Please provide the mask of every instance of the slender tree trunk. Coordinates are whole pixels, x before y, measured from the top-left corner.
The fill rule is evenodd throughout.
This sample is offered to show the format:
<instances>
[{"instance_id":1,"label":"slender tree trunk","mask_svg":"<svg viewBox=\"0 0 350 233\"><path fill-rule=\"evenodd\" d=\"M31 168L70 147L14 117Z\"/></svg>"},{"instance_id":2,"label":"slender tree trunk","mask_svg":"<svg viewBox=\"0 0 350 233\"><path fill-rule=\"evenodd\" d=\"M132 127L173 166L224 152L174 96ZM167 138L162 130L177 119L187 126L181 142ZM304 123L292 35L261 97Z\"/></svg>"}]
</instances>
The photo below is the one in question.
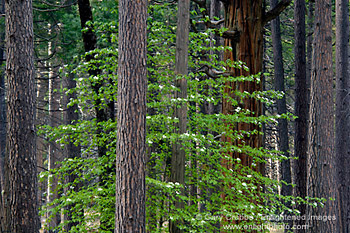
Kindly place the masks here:
<instances>
[{"instance_id":1,"label":"slender tree trunk","mask_svg":"<svg viewBox=\"0 0 350 233\"><path fill-rule=\"evenodd\" d=\"M336 176L336 163L334 149L334 113L333 90L332 48L332 23L331 19L332 7L332 0L324 0L315 2L315 23L313 55L312 69L311 94L309 135L308 158L308 179L307 196L312 197L326 198L327 200L323 208L319 205L315 207L308 206L307 216L334 216L337 220L321 221L311 217L308 221L310 228L308 232L314 233L325 232L339 232L339 209L336 201L328 200L331 198L338 200L337 192L338 188Z\"/></svg>"},{"instance_id":2,"label":"slender tree trunk","mask_svg":"<svg viewBox=\"0 0 350 233\"><path fill-rule=\"evenodd\" d=\"M34 125L35 111L34 52L34 43L32 5L32 0L13 0L5 2L6 16L6 36L7 58L6 65L7 87L7 130L6 153L6 184L5 193L6 199L4 204L6 207L7 213L5 221L7 232L20 233L27 232L38 233L40 224L38 215L37 190L37 165L35 149L35 129Z\"/></svg>"},{"instance_id":3,"label":"slender tree trunk","mask_svg":"<svg viewBox=\"0 0 350 233\"><path fill-rule=\"evenodd\" d=\"M5 75L3 71L1 71L0 74L0 190L2 190L4 186L4 161L5 155L6 135L6 107L5 94L6 96L5 89ZM4 47L0 45L0 64L2 67L4 60ZM5 35L5 31L2 30L0 33L0 44L2 44L6 41L4 39ZM4 11L4 0L0 1L1 12L2 14L6 13ZM2 197L1 193L0 196Z\"/></svg>"},{"instance_id":4,"label":"slender tree trunk","mask_svg":"<svg viewBox=\"0 0 350 233\"><path fill-rule=\"evenodd\" d=\"M82 34L85 52L91 51L97 48L97 38L92 26L87 24L88 21L93 22L93 18L91 6L89 0L78 0L78 4L81 23L81 28L86 30ZM92 88L97 97L94 101L96 116L97 123L101 123L106 121L110 119L114 120L114 103L113 101L109 103L109 108L104 107L100 105L102 105L102 101L99 97L103 83L104 82L100 81L92 84ZM106 168L105 172L100 176L100 186L105 186L111 174L115 173L115 166ZM112 231L112 226L107 222L109 222L105 213L102 210L101 217L100 226L101 230ZM98 156L102 157L106 155L108 150L105 143L101 145L98 145ZM89 75L98 77L102 73L99 67L93 68L88 71ZM99 138L103 137L101 134L104 132L102 127L98 125L97 133ZM86 61L89 62L93 60L93 55L86 55Z\"/></svg>"},{"instance_id":5,"label":"slender tree trunk","mask_svg":"<svg viewBox=\"0 0 350 233\"><path fill-rule=\"evenodd\" d=\"M307 148L308 140L307 142L308 129L307 131L308 123L308 94L306 70L306 51L305 42L306 44L305 35L305 0L295 0L294 5L295 11L294 15L295 25L295 115L298 117L295 121L295 134L294 139L295 157L299 158L295 162L295 181L296 185L295 189L296 195L305 198L307 189ZM301 216L305 216L306 212L306 205L300 203L297 207ZM305 225L305 221L301 219L295 222L295 224L300 226ZM306 229L297 229L296 232L306 232Z\"/></svg>"},{"instance_id":6,"label":"slender tree trunk","mask_svg":"<svg viewBox=\"0 0 350 233\"><path fill-rule=\"evenodd\" d=\"M51 127L57 127L61 122L60 99L60 79L57 68L52 68L53 63L49 63L49 107L49 123ZM59 165L58 163L62 161L62 152L59 145L55 142L51 141L48 146L48 170L58 169ZM47 198L48 204L59 198L59 196L57 188L58 188L59 177L55 176L53 177L49 177L48 181L47 192ZM51 230L59 225L61 221L61 213L59 212L50 219L49 226ZM49 42L48 50L49 52L48 54L49 56L53 54L52 47L52 42ZM54 206L51 207L54 208Z\"/></svg>"},{"instance_id":7,"label":"slender tree trunk","mask_svg":"<svg viewBox=\"0 0 350 233\"><path fill-rule=\"evenodd\" d=\"M48 91L48 80L46 76L42 73L38 67L36 74L37 79L36 90L36 125L43 125L48 124L48 120L47 109L46 110L47 105L47 101L45 100L46 94ZM38 173L44 171L44 153L46 157L48 149L47 140L39 136L36 141L36 151L37 159ZM38 202L40 208L43 202L43 194L47 192L47 187L48 181L46 180L38 183ZM47 218L48 213L45 213Z\"/></svg>"},{"instance_id":8,"label":"slender tree trunk","mask_svg":"<svg viewBox=\"0 0 350 233\"><path fill-rule=\"evenodd\" d=\"M146 120L146 106L147 72L146 65L147 53L146 49L147 41L147 0L130 1L126 0L119 0L119 32L118 87L117 110L117 144L116 149L117 153L116 160L116 200L115 233L136 232L141 233L146 231L145 212L145 150L146 130L145 126Z\"/></svg>"},{"instance_id":9,"label":"slender tree trunk","mask_svg":"<svg viewBox=\"0 0 350 233\"><path fill-rule=\"evenodd\" d=\"M273 48L273 56L275 75L274 73L275 81L275 90L278 91L285 92L283 60L282 49L281 35L280 28L280 20L277 16L271 23L272 38ZM287 119L283 118L278 120L278 124L277 128L278 134L278 145L279 149L283 154L284 156L289 157L289 143L288 130L288 124ZM287 160L283 160L281 163L282 180L290 184L292 183L291 176L291 164L289 158ZM279 115L287 113L286 98L285 94L282 99L277 99L277 112ZM292 186L283 184L282 189L282 195L288 196L292 196ZM271 7L275 7L277 4L277 0L270 0ZM292 221L286 221L286 224L289 224L291 230L292 225ZM290 208L290 203L284 203Z\"/></svg>"},{"instance_id":10,"label":"slender tree trunk","mask_svg":"<svg viewBox=\"0 0 350 233\"><path fill-rule=\"evenodd\" d=\"M188 55L189 33L190 0L179 0L178 3L177 26L176 37L176 44L175 71L176 79L175 83L176 87L180 89L175 95L175 98L187 99L187 79L181 76L188 74ZM185 166L186 154L182 144L182 140L178 140L173 146L172 160L171 169L171 182L177 182L182 185L186 184L185 183ZM180 107L175 107L175 117L179 119L179 122L176 128L178 129L178 133L182 134L186 133L187 129L187 105L185 101ZM177 227L177 222L170 222L170 232L175 233L179 233L184 231ZM185 204L181 201L175 202L175 207L179 209L183 208Z\"/></svg>"},{"instance_id":11,"label":"slender tree trunk","mask_svg":"<svg viewBox=\"0 0 350 233\"><path fill-rule=\"evenodd\" d=\"M76 124L79 119L78 108L77 104L72 106L68 107L66 112L64 116L66 124ZM73 142L69 142L66 148L67 155L66 157L74 159L79 158L81 153L81 148L78 144L76 147ZM74 205L69 205L67 208L67 213L64 220L69 221L66 227L66 232L70 232L71 228L79 224L79 221L73 221L72 214L70 210L74 208ZM82 185L74 181L79 177L73 172L68 175L66 179L68 183L74 183L73 187L73 191L78 192ZM66 86L68 90L74 89L76 86L76 81L74 80L74 76L71 72L66 79L65 87ZM65 107L68 103L71 99L76 99L76 95L73 91L66 96L65 101ZM82 209L81 213L76 213L76 214L81 214L80 218L84 216L84 212Z\"/></svg>"},{"instance_id":12,"label":"slender tree trunk","mask_svg":"<svg viewBox=\"0 0 350 233\"><path fill-rule=\"evenodd\" d=\"M282 48L280 26L280 20L278 16L271 23L274 59L275 79L275 90L278 91L285 92L284 77L284 73L282 52ZM278 121L279 149L285 156L289 157L288 123L286 119L279 119ZM291 183L291 178L290 161L289 159L282 162L282 178L285 182ZM281 99L277 99L277 111L279 115L287 113L286 96ZM292 186L283 186L282 191L282 195L292 195ZM271 0L271 6L273 7L277 5L277 0Z\"/></svg>"},{"instance_id":13,"label":"slender tree trunk","mask_svg":"<svg viewBox=\"0 0 350 233\"><path fill-rule=\"evenodd\" d=\"M4 168L5 157L6 137L6 107L5 94L6 96L5 89L5 76L3 71L0 71L0 190L4 190L4 179L5 175ZM3 192L1 192L0 195L0 219L4 218L5 211L3 207L4 207L4 199ZM2 66L4 58L4 50L2 45L0 48L0 66ZM0 44L4 43L5 32L3 29L0 33ZM5 13L4 8L4 0L1 0L0 6L1 8L1 13L3 14ZM5 230L3 228L4 224L1 220L0 223L0 232L2 232Z\"/></svg>"},{"instance_id":14,"label":"slender tree trunk","mask_svg":"<svg viewBox=\"0 0 350 233\"><path fill-rule=\"evenodd\" d=\"M336 3L336 80L336 101L335 124L335 150L338 174L338 182L339 187L338 191L339 195L340 211L340 232L349 233L350 231L350 169L349 171L350 163L350 116L349 118L350 110L350 98L349 94L350 90L349 69L349 1L345 0L337 0Z\"/></svg>"}]
</instances>

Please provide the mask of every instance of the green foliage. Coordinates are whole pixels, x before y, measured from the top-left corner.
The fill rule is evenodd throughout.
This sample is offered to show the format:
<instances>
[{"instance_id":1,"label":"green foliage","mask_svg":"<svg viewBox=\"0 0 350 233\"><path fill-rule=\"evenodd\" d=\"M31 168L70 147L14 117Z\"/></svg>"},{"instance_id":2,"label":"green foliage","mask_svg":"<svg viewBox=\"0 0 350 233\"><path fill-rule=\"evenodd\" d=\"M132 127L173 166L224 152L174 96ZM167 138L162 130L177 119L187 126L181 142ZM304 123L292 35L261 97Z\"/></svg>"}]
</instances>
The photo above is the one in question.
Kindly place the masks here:
<instances>
[{"instance_id":1,"label":"green foliage","mask_svg":"<svg viewBox=\"0 0 350 233\"><path fill-rule=\"evenodd\" d=\"M262 134L260 131L237 131L234 126L239 122L261 125L267 123L276 124L278 118L293 118L289 115L265 116L254 117L252 112L238 107L244 98L256 99L267 104L272 104L276 98L281 98L283 93L268 91L247 92L241 93L234 90L235 99L224 93L228 82L260 82L260 74L246 77L235 77L220 75L214 79L207 76L203 69L204 65L224 73L228 67L233 67L248 70L242 62L220 61L218 53L232 48L211 45L213 31L210 29L190 34L190 47L189 68L191 72L185 77L188 82L188 99L174 98L174 93L179 89L175 85L176 77L174 73L175 53L176 9L174 4L150 4L149 9L148 32L148 84L147 105L148 109L147 122L147 208L146 215L148 232L167 232L169 221L179 221L180 227L187 232L214 232L234 222L238 225L260 225L270 223L265 217L272 214L279 215L285 213L298 214L296 210L288 208L284 203L297 203L306 201L296 197L284 197L279 194L278 190L284 182L268 178L257 172L257 166L266 163L267 158L278 160L288 159L278 152L261 148L253 148L243 143L238 146L220 139L229 137L231 141L240 140L248 136ZM78 56L60 71L64 74L71 71L76 75L77 88L68 91L77 93L77 98L71 100L69 106L78 105L82 119L70 125L62 125L56 128L41 126L40 133L64 146L70 143L81 146L81 157L65 159L60 168L41 173L40 178L44 180L52 176L58 176L61 182L57 190L59 198L43 207L40 213L52 215L69 212L75 225L70 232L105 232L98 227L101 221L114 225L115 173L110 173L108 177L104 177L105 182L101 184L100 179L115 163L116 121L96 122L94 108L105 108L109 101L116 101L117 77L117 48L116 44L117 26L115 21L95 21L95 31L99 36L99 48L82 56ZM169 182L172 145L180 139L186 151L186 175L185 185ZM175 123L179 121L174 116L174 110L181 104L186 104L188 108L188 132L184 134L175 133ZM235 111L229 115L206 110L210 104L212 109L219 108L224 98L235 107ZM246 154L252 160L251 167L243 166L241 159L232 157L233 153ZM99 15L112 14L115 18L117 12L98 3ZM101 145L108 149L105 156L97 157L97 149ZM98 68L102 70L101 75L90 77L87 71ZM64 221L55 229L62 233L68 221ZM180 200L185 204L183 209L176 209L174 203ZM97 83L102 86L97 94L91 87ZM93 55L94 59L88 63L83 61L86 55ZM70 175L75 177L74 182L65 182ZM309 199L310 203L320 203L319 199ZM243 216L245 221L232 221Z\"/></svg>"}]
</instances>

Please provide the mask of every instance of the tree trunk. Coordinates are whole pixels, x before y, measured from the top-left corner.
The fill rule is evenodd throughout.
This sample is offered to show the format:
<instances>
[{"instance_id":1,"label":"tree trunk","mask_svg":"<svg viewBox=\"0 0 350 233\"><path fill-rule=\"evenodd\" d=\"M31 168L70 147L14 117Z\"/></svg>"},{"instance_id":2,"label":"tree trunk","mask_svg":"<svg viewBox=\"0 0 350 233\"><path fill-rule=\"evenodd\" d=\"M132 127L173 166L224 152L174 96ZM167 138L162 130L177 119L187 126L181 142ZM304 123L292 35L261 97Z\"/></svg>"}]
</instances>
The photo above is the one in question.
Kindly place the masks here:
<instances>
[{"instance_id":1,"label":"tree trunk","mask_svg":"<svg viewBox=\"0 0 350 233\"><path fill-rule=\"evenodd\" d=\"M77 111L79 106L75 105L68 107L64 115L66 124L75 124L79 119L79 115ZM66 145L67 158L73 158L71 159L79 158L81 153L81 149L80 145L75 146L73 142L69 142L67 146ZM77 221L73 221L72 216L71 209L75 209L73 205L69 205L67 208L67 213L64 220L69 221L66 227L66 232L70 232L71 228L75 226L80 223ZM68 175L66 179L68 183L74 183L73 189L76 193L79 191L81 184L74 182L79 177L73 172ZM74 76L71 72L66 79L65 87L66 86L68 90L74 89L76 86L76 81L74 80ZM76 95L75 92L70 92L65 98L65 107L68 103L71 99L76 99ZM83 209L80 214L83 218L84 211ZM78 214L80 213L75 213Z\"/></svg>"},{"instance_id":2,"label":"tree trunk","mask_svg":"<svg viewBox=\"0 0 350 233\"><path fill-rule=\"evenodd\" d=\"M188 74L188 55L189 33L190 0L179 0L178 2L177 25L176 38L175 77L176 78L175 83L176 87L180 89L179 91L175 93L175 98L187 99L187 79L181 76ZM182 140L177 140L172 149L171 176L171 182L177 182L182 185L186 184L185 183L185 166L186 154L182 144ZM175 117L179 119L179 122L176 128L178 133L182 134L186 133L187 129L187 103L185 102L179 107L175 106ZM184 231L177 226L177 222L170 221L170 232L175 233L179 233ZM184 207L184 203L181 201L175 202L175 208L180 209Z\"/></svg>"},{"instance_id":3,"label":"tree trunk","mask_svg":"<svg viewBox=\"0 0 350 233\"><path fill-rule=\"evenodd\" d=\"M49 104L48 108L49 112L49 125L52 127L56 127L60 125L61 121L60 100L60 79L57 68L52 68L53 63L49 63ZM55 142L51 141L48 146L48 171L55 169L59 167L58 163L62 161L62 152L59 145ZM59 198L57 187L58 187L59 177L54 176L48 178L47 193L47 198L48 204ZM49 226L51 230L59 225L61 221L61 213L59 212L50 219ZM51 40L48 44L48 56L53 54L52 48L52 44ZM54 209L54 206L49 207Z\"/></svg>"},{"instance_id":4,"label":"tree trunk","mask_svg":"<svg viewBox=\"0 0 350 233\"><path fill-rule=\"evenodd\" d=\"M4 190L4 180L5 175L4 168L5 157L6 135L6 116L5 85L5 76L3 72L1 70L0 79L0 190ZM5 211L3 207L4 207L4 199L3 192L1 192L0 195L0 219L4 218ZM2 66L4 58L4 50L2 46L0 48L0 66ZM4 30L1 30L0 35L0 44L3 44L4 42L5 33ZM1 13L4 14L4 0L1 0L1 4L0 5L1 9ZM3 227L4 223L0 220L0 232L3 232Z\"/></svg>"},{"instance_id":5,"label":"tree trunk","mask_svg":"<svg viewBox=\"0 0 350 233\"><path fill-rule=\"evenodd\" d=\"M263 39L263 35L262 31L263 27L262 16L263 11L262 4L262 0L254 1L229 1L224 4L225 10L225 27L230 31L235 31L237 35L231 38L225 38L225 46L231 47L233 51L224 51L224 61L230 60L233 61L243 61L249 69L249 72L243 69L233 68L227 68L232 72L232 76L236 77L257 74L262 71ZM224 90L225 94L231 98L236 99L240 99L234 93L235 90L242 92L246 91L250 93L262 90L262 82L246 82L228 82ZM232 141L231 138L224 135L221 139L225 142L238 145L243 144L255 148L260 148L262 145L262 137L258 134L252 134L249 136L244 136L243 140ZM240 108L250 110L252 117L257 117L261 115L262 111L262 103L253 98L244 98L240 103ZM250 132L261 129L257 124L244 123L240 122L231 126L234 130ZM243 166L252 167L253 160L251 156L240 153L229 152L228 156L240 159ZM222 113L227 115L234 113L235 107L229 99L223 97ZM263 172L262 165L259 162L256 168L258 172ZM224 159L223 165L230 169L231 168ZM221 197L225 199L225 193Z\"/></svg>"},{"instance_id":6,"label":"tree trunk","mask_svg":"<svg viewBox=\"0 0 350 233\"><path fill-rule=\"evenodd\" d=\"M92 26L87 24L88 21L93 22L93 18L91 6L89 0L78 0L78 4L81 23L81 28L86 30L82 34L85 52L91 51L97 48L97 38ZM97 97L94 101L94 106L96 114L96 119L98 123L104 122L110 119L114 120L114 103L113 101L109 103L109 109L101 106L102 102L98 96L100 95L100 90L103 85L103 82L97 82L92 84L92 88L95 93ZM99 177L101 186L106 185L111 174L115 172L115 167L107 167L105 172ZM100 226L101 230L109 231L113 230L111 225L106 220L105 213L102 211L100 220L101 218ZM108 150L105 143L97 146L98 148L98 156L102 157L106 155ZM96 68L92 68L87 71L90 76L98 76L102 73L99 67ZM103 132L102 126L98 124L97 127L98 127L97 132L99 138L104 137L101 135ZM86 55L86 61L89 62L93 60L93 56L93 54Z\"/></svg>"},{"instance_id":7,"label":"tree trunk","mask_svg":"<svg viewBox=\"0 0 350 233\"><path fill-rule=\"evenodd\" d=\"M295 10L294 12L295 28L295 101L295 115L298 117L295 121L295 131L294 146L295 150L294 155L298 158L295 162L295 189L296 195L305 198L307 194L307 148L308 140L307 142L308 129L307 131L308 123L308 94L306 70L305 24L305 0L295 0L294 6ZM298 204L297 208L302 216L306 214L306 205L302 204ZM295 222L296 225L305 225L305 221L301 219ZM297 229L296 232L305 232L307 229Z\"/></svg>"},{"instance_id":8,"label":"tree trunk","mask_svg":"<svg viewBox=\"0 0 350 233\"><path fill-rule=\"evenodd\" d=\"M115 227L115 233L136 232L142 233L146 231L145 212L145 150L146 130L145 126L146 120L146 106L147 72L146 65L147 53L146 49L147 41L147 29L146 25L147 17L147 0L141 0L135 1L119 0L119 32L118 87L117 110L117 145L116 149L117 153L116 160L116 204Z\"/></svg>"},{"instance_id":9,"label":"tree trunk","mask_svg":"<svg viewBox=\"0 0 350 233\"><path fill-rule=\"evenodd\" d=\"M271 28L273 48L273 53L275 85L275 91L285 92L283 60L282 49L281 35L280 28L280 20L277 16L271 23ZM284 156L289 157L289 145L288 128L288 123L286 118L281 118L283 119L278 119L278 124L277 128L278 134L278 145L279 149L283 154ZM291 176L291 164L289 158L287 160L283 160L281 163L282 180L290 184L292 183ZM285 94L282 99L277 99L277 113L280 115L287 113L286 98ZM282 195L287 196L292 196L292 186L283 184L282 189ZM270 0L271 7L275 7L277 4L277 0ZM285 224L289 224L291 230L292 222L287 220ZM284 203L290 208L290 203Z\"/></svg>"},{"instance_id":10,"label":"tree trunk","mask_svg":"<svg viewBox=\"0 0 350 233\"><path fill-rule=\"evenodd\" d=\"M350 108L350 102L349 93L350 89L349 70L349 1L345 0L337 0L336 3L336 80L336 101L335 124L335 150L338 174L339 190L338 188L340 208L340 232L350 232L350 172L349 168L350 164L350 120L349 116Z\"/></svg>"},{"instance_id":11,"label":"tree trunk","mask_svg":"<svg viewBox=\"0 0 350 233\"><path fill-rule=\"evenodd\" d=\"M7 232L14 232L18 233L29 232L35 233L39 232L40 221L38 216L37 191L37 165L35 149L35 132L34 121L35 117L34 112L35 107L34 56L34 43L32 5L32 0L13 0L6 2L5 6L6 10L6 32L7 62L6 67L7 85L8 89L7 94L7 130L6 153L6 200L4 204L7 210L7 215L4 222L7 224Z\"/></svg>"},{"instance_id":12,"label":"tree trunk","mask_svg":"<svg viewBox=\"0 0 350 233\"><path fill-rule=\"evenodd\" d=\"M307 60L306 77L306 84L307 88L308 104L310 104L310 93L311 81L312 55L312 51L314 24L314 2L309 0L308 5L308 10L307 12L308 16L307 25L308 30L306 38L307 42L307 51L306 56ZM304 9L305 7L305 0L303 1L304 5ZM304 17L305 19L305 15L303 15Z\"/></svg>"},{"instance_id":13,"label":"tree trunk","mask_svg":"<svg viewBox=\"0 0 350 233\"><path fill-rule=\"evenodd\" d=\"M332 48L332 23L331 19L332 7L332 0L323 0L315 2L315 23L313 55L311 89L311 97L310 112L308 157L308 179L307 196L312 197L326 198L327 200L323 208L319 205L315 207L308 206L308 216L334 216L337 220L319 221L316 218L307 220L310 227L307 232L339 232L339 210L336 201L328 200L331 198L338 200L337 190L338 188L336 176L336 165L334 149L334 113L333 90Z\"/></svg>"},{"instance_id":14,"label":"tree trunk","mask_svg":"<svg viewBox=\"0 0 350 233\"><path fill-rule=\"evenodd\" d=\"M240 0L236 1L232 0L223 1L225 10L225 27L231 33L226 33L225 46L231 47L233 51L225 51L224 60L239 61L244 62L249 69L249 72L243 69L233 68L228 69L232 76L245 76L257 74L262 71L263 39L263 27L266 22L275 18L290 4L291 0L284 0L279 4L266 13L263 12L263 0L250 1ZM228 82L224 91L229 98L237 99L233 91L252 93L256 91L262 91L262 82L260 80L252 82L248 81L242 82ZM245 136L241 139L234 142L229 137L223 136L222 139L225 142L234 144L243 144L255 148L260 148L262 145L262 137L258 134L252 134L249 136ZM261 102L254 98L244 98L240 103L239 108L251 111L250 117L259 117L262 113L262 106ZM261 130L258 124L244 123L241 122L231 126L236 130L249 132ZM242 166L251 167L253 161L252 157L245 154L229 152L230 157L240 158ZM232 102L225 98L223 102L222 110L223 114L233 114L236 107L232 105ZM259 162L255 169L259 172L263 174L263 165ZM225 160L223 165L227 166Z\"/></svg>"},{"instance_id":15,"label":"tree trunk","mask_svg":"<svg viewBox=\"0 0 350 233\"><path fill-rule=\"evenodd\" d=\"M225 8L225 28L227 28L231 31L236 31L237 36L232 38L225 38L225 46L231 47L233 51L226 51L224 54L224 60L243 61L249 69L248 72L243 69L230 68L233 74L232 76L245 76L253 74L257 74L262 71L263 34L262 31L263 27L262 16L262 0L256 1L229 1L224 4ZM247 82L231 82L226 84L230 88L225 88L224 92L231 98L235 98L234 92L231 90L237 90L241 92L246 91L250 93L262 90L261 82ZM262 108L261 102L251 98L245 98L242 105L240 107L243 109L247 109L254 113L251 115L255 117L261 115ZM253 134L249 137L244 138L245 144L250 146L253 148L259 148L262 144L262 136ZM256 130L260 130L259 126L255 124L243 123L238 123L236 129L238 131L243 130L249 132ZM233 106L231 102L224 98L222 112L225 114L232 114L234 111L235 106ZM242 165L251 166L252 158L243 154L234 155L240 158ZM230 138L223 137L223 140L227 142L233 143Z\"/></svg>"}]
</instances>

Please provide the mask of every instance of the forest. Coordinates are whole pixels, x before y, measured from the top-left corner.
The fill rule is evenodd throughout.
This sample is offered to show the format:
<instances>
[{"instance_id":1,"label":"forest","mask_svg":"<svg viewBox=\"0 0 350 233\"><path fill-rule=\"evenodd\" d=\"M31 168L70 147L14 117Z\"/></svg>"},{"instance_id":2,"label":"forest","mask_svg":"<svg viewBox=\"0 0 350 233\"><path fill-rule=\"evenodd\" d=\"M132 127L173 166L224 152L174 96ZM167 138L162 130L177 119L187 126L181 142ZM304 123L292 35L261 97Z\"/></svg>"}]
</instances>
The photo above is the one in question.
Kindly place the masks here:
<instances>
[{"instance_id":1,"label":"forest","mask_svg":"<svg viewBox=\"0 0 350 233\"><path fill-rule=\"evenodd\" d=\"M349 0L57 0L0 0L0 233L91 233L130 233L241 232L350 233L350 105Z\"/></svg>"}]
</instances>

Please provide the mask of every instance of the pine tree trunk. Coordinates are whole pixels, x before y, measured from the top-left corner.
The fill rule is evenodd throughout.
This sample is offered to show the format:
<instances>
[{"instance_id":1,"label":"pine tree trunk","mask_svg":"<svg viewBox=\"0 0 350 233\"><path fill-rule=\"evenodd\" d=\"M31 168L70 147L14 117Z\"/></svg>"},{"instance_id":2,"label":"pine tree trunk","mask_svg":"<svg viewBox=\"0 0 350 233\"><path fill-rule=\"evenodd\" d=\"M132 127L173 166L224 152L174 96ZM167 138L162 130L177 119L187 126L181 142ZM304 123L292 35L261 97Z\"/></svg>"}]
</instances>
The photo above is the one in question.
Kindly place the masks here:
<instances>
[{"instance_id":1,"label":"pine tree trunk","mask_svg":"<svg viewBox=\"0 0 350 233\"><path fill-rule=\"evenodd\" d=\"M295 10L294 16L295 22L295 115L298 117L295 121L295 127L294 146L295 150L294 155L298 158L295 162L295 182L296 186L295 189L296 195L305 198L307 195L307 148L308 140L307 142L308 132L308 102L309 98L308 94L306 70L306 54L305 21L305 0L295 0L294 6ZM297 207L301 216L305 216L306 212L306 205L300 203ZM295 224L301 226L305 225L305 221L301 219L295 222ZM305 232L305 229L297 229L296 232Z\"/></svg>"},{"instance_id":2,"label":"pine tree trunk","mask_svg":"<svg viewBox=\"0 0 350 233\"><path fill-rule=\"evenodd\" d=\"M178 3L177 26L176 37L176 46L175 69L175 73L176 77L175 83L176 87L180 89L175 95L175 98L187 99L187 79L180 76L188 74L188 55L189 33L190 0L179 0ZM171 180L172 182L176 182L182 185L186 184L185 183L185 166L186 154L182 144L182 140L177 140L172 149ZM185 102L179 107L175 107L175 117L179 119L179 122L176 127L179 134L183 134L187 132L187 103ZM171 233L180 233L184 231L177 227L177 222L170 222L170 229L169 229ZM181 201L175 202L175 208L180 209L184 207L184 203Z\"/></svg>"},{"instance_id":3,"label":"pine tree trunk","mask_svg":"<svg viewBox=\"0 0 350 233\"><path fill-rule=\"evenodd\" d=\"M7 232L20 233L25 232L38 233L40 224L38 215L37 192L37 165L35 149L35 129L34 125L35 113L35 97L34 66L34 43L32 5L32 0L13 0L6 2L5 6L6 10L6 32L7 62L6 66L7 86L7 128L6 161L6 200L4 204L7 210L7 215L5 220Z\"/></svg>"},{"instance_id":4,"label":"pine tree trunk","mask_svg":"<svg viewBox=\"0 0 350 233\"><path fill-rule=\"evenodd\" d=\"M145 150L146 130L145 126L146 120L146 105L147 73L146 64L147 54L146 50L147 40L147 0L141 0L135 1L119 0L119 39L118 80L117 119L116 176L116 204L115 227L115 233L135 232L142 233L146 231L145 212Z\"/></svg>"},{"instance_id":5,"label":"pine tree trunk","mask_svg":"<svg viewBox=\"0 0 350 233\"><path fill-rule=\"evenodd\" d=\"M335 124L335 150L338 174L339 190L338 188L340 208L340 232L350 232L350 169L349 171L350 163L350 119L349 115L350 111L350 98L349 94L350 90L349 69L349 1L345 0L337 0L336 3L336 80L336 101Z\"/></svg>"},{"instance_id":6,"label":"pine tree trunk","mask_svg":"<svg viewBox=\"0 0 350 233\"><path fill-rule=\"evenodd\" d=\"M308 167L308 179L307 196L312 197L326 198L327 200L323 208L319 205L314 208L308 205L307 212L308 216L334 216L337 220L319 221L315 218L308 220L308 224L311 228L307 231L312 233L327 232L339 232L339 209L336 201L330 201L329 197L338 200L337 190L338 188L336 176L336 163L334 149L334 113L333 90L332 48L332 23L331 19L332 9L332 0L315 1L315 29L314 34L312 72L311 89L310 120L309 126Z\"/></svg>"}]
</instances>

